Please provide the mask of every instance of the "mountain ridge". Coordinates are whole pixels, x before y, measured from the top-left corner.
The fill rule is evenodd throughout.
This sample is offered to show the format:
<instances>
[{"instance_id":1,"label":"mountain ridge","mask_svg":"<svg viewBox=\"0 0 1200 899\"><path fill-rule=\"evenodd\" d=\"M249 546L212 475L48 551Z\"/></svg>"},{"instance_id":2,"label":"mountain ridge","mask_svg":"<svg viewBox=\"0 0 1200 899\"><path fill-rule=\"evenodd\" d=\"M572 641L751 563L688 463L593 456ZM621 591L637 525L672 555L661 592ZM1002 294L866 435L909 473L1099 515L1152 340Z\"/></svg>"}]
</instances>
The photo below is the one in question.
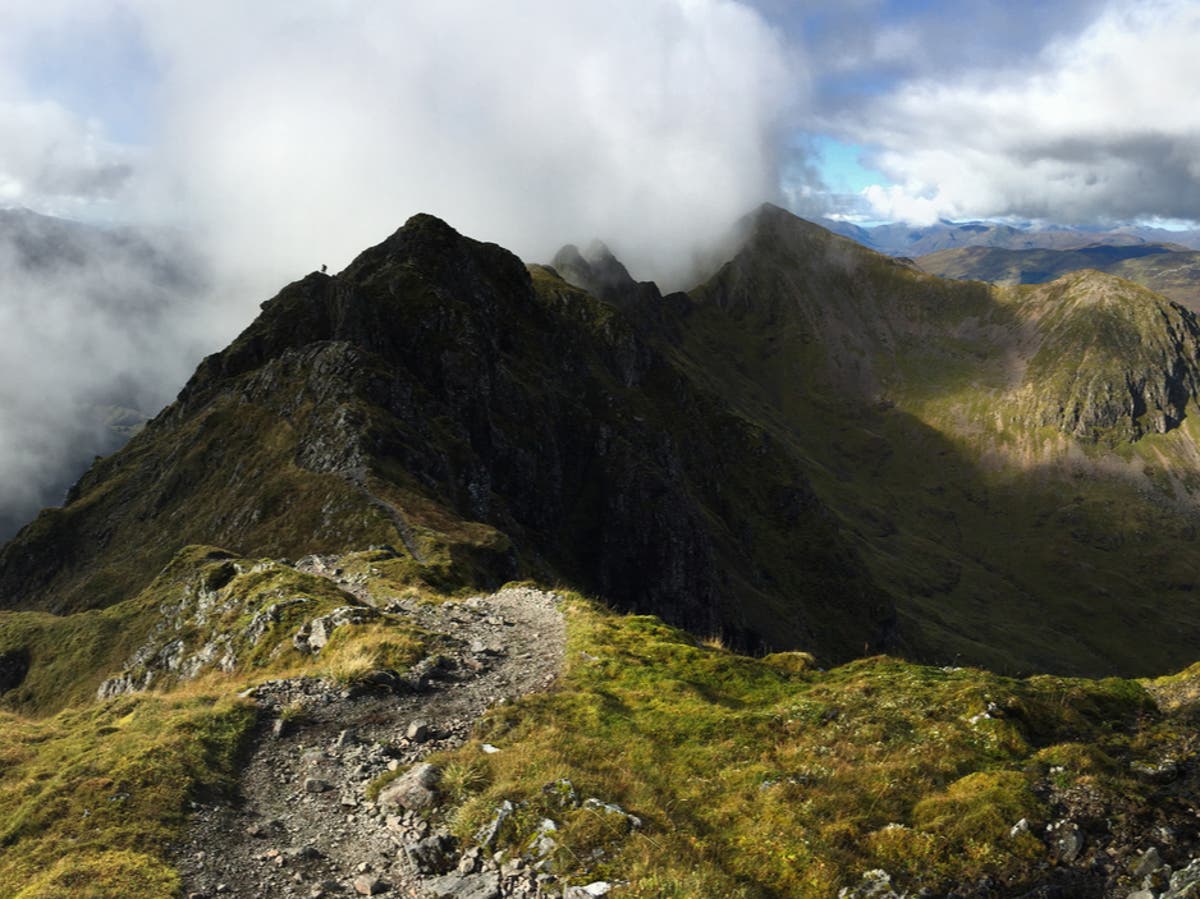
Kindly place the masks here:
<instances>
[{"instance_id":1,"label":"mountain ridge","mask_svg":"<svg viewBox=\"0 0 1200 899\"><path fill-rule=\"evenodd\" d=\"M1200 244L1200 231L1173 231L1154 227L1126 226L1113 228L1042 225L1035 223L1010 224L990 221L955 222L943 219L931 225L912 225L901 222L862 227L846 221L820 219L821 225L874 250L890 255L912 257L963 248L978 247L1018 250L1041 249L1072 250L1094 246L1117 247L1137 247L1149 244L1173 244L1178 249L1197 249Z\"/></svg>"},{"instance_id":2,"label":"mountain ridge","mask_svg":"<svg viewBox=\"0 0 1200 899\"><path fill-rule=\"evenodd\" d=\"M433 217L419 216L335 277L314 273L282 290L228 349L205 360L174 403L123 451L100 462L76 485L64 510L46 512L0 552L0 594L25 606L51 601L56 611L103 598L104 577L120 577L107 601L137 588L184 543L211 543L258 554L292 555L390 541L417 548L412 561L423 577L465 577L461 584L496 584L525 572L571 577L620 604L653 611L749 645L773 638L822 646L835 659L883 639L891 615L838 536L795 461L777 452L750 423L729 414L636 335L622 315L541 269L532 272L504 249L467 240ZM73 581L48 560L69 534L136 533L146 520L165 523L156 542L102 538L75 545ZM742 459L759 456L779 473L743 470ZM791 560L783 542L801 532L806 536ZM734 483L754 505L725 498Z\"/></svg>"}]
</instances>

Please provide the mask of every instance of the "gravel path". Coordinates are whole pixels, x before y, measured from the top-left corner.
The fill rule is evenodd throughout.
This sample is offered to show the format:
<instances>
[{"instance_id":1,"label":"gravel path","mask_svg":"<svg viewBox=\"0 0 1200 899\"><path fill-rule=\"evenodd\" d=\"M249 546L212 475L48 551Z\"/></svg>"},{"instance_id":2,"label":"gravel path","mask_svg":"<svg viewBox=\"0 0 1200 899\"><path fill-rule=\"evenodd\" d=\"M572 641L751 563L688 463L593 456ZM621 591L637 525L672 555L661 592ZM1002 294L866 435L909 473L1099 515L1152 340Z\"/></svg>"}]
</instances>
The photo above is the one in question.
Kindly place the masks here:
<instances>
[{"instance_id":1,"label":"gravel path","mask_svg":"<svg viewBox=\"0 0 1200 899\"><path fill-rule=\"evenodd\" d=\"M414 814L390 815L363 796L366 786L390 768L406 767L433 752L462 744L480 714L497 703L549 687L561 670L566 635L557 595L528 588L510 588L493 595L437 605L389 601L387 612L404 616L423 629L446 636L439 655L416 665L401 691L355 691L313 679L274 681L257 687L251 694L267 711L241 781L237 804L204 804L197 806L190 831L176 858L188 897L303 897L313 899L343 895L430 896L403 847L426 837L428 825ZM296 567L334 579L341 588L371 602L364 587L339 580L335 559L309 557ZM498 879L497 895L535 895L536 886L531 876L528 882Z\"/></svg>"}]
</instances>

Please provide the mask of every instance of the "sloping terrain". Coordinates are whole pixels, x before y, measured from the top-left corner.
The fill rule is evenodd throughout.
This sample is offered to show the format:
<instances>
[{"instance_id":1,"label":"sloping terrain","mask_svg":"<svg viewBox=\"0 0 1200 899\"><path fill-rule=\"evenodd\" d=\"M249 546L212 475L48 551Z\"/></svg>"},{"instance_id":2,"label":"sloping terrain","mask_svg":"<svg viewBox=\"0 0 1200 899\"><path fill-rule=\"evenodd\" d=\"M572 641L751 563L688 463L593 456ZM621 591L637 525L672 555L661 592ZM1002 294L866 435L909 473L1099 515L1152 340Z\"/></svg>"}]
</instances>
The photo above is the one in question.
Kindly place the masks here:
<instances>
[{"instance_id":1,"label":"sloping terrain","mask_svg":"<svg viewBox=\"0 0 1200 899\"><path fill-rule=\"evenodd\" d=\"M1071 272L1090 269L1106 272L1140 284L1193 310L1200 310L1200 252L1166 244L1143 244L1123 247L1100 245L1071 249L1016 249L981 247L943 250L918 257L917 264L924 270L943 277L984 281L1005 285L1045 283Z\"/></svg>"},{"instance_id":2,"label":"sloping terrain","mask_svg":"<svg viewBox=\"0 0 1200 899\"><path fill-rule=\"evenodd\" d=\"M971 668L921 666L881 656L824 671L805 652L746 658L645 616L620 616L576 595L513 585L495 595L463 599L417 592L403 579L400 555L386 548L286 563L198 547L182 552L143 595L111 610L146 627L105 657L71 641L36 646L25 685L3 695L0 800L0 894L32 899L75 893L95 897L412 895L585 897L584 886L622 896L796 897L935 895L1018 897L1038 889L1067 897L1122 897L1147 884L1176 899L1200 880L1195 669L1153 681L1010 678ZM6 648L30 627L81 632L99 612L55 618L39 613L4 613L0 626ZM89 695L61 696L54 687L73 678L99 685Z\"/></svg>"},{"instance_id":3,"label":"sloping terrain","mask_svg":"<svg viewBox=\"0 0 1200 899\"><path fill-rule=\"evenodd\" d=\"M986 221L955 222L943 220L924 226L895 223L861 227L848 222L822 220L821 225L868 248L890 255L913 257L970 247L1028 250L1040 249L1072 250L1093 245L1111 247L1138 247L1146 244L1176 241L1189 246L1195 246L1197 232L1171 232L1160 229L1131 227L1108 230L1062 226L1041 227L1031 223L1015 225Z\"/></svg>"}]
</instances>

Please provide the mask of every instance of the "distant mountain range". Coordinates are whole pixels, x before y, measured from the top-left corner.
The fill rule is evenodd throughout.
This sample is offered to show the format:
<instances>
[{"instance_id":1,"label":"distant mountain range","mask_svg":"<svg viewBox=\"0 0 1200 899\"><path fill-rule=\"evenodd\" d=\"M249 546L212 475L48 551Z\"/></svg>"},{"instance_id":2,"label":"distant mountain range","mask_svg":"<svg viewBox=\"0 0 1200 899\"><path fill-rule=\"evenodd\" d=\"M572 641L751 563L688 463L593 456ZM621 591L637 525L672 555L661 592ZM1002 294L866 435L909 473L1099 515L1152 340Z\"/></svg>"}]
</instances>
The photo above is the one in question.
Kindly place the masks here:
<instances>
[{"instance_id":1,"label":"distant mountain range","mask_svg":"<svg viewBox=\"0 0 1200 899\"><path fill-rule=\"evenodd\" d=\"M982 221L959 222L941 221L929 226L913 226L897 223L866 227L823 218L819 223L833 232L850 238L863 245L889 255L914 257L927 255L938 251L968 247L995 247L1013 250L1042 249L1073 250L1095 245L1118 246L1136 246L1149 243L1174 244L1176 248L1200 249L1200 231L1171 231L1164 229L1132 226L1108 230L1065 226L1012 225Z\"/></svg>"}]
</instances>

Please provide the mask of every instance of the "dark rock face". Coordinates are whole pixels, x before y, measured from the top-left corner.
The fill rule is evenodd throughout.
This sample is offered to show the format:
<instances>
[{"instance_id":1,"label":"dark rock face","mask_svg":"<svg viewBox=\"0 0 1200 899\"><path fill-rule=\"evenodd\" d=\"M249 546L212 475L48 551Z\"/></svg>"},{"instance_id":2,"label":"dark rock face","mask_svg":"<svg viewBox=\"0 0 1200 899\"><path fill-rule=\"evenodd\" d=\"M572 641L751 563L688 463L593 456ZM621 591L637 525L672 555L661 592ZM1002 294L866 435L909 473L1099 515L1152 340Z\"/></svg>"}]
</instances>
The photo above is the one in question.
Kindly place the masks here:
<instances>
[{"instance_id":1,"label":"dark rock face","mask_svg":"<svg viewBox=\"0 0 1200 899\"><path fill-rule=\"evenodd\" d=\"M28 672L30 662L27 651L19 650L0 652L0 696L20 686Z\"/></svg>"},{"instance_id":2,"label":"dark rock face","mask_svg":"<svg viewBox=\"0 0 1200 899\"><path fill-rule=\"evenodd\" d=\"M226 350L205 360L180 395L126 450L100 463L76 486L66 509L42 517L0 553L0 594L25 605L83 601L99 571L121 571L132 588L181 543L208 542L248 553L291 555L378 543L404 544L420 563L422 539L484 525L503 535L483 556L459 540L451 554L473 552L480 580L494 582L528 574L559 578L625 608L655 613L697 631L722 635L739 646L810 647L829 658L843 658L879 644L894 616L809 485L800 461L691 380L618 308L569 285L549 269L529 269L504 249L464 238L435 218L418 215L383 243L366 251L336 278L314 272L263 305L262 315ZM161 536L161 550L134 555L119 538L149 529ZM47 557L66 543L74 550L66 566L52 566Z\"/></svg>"}]
</instances>

